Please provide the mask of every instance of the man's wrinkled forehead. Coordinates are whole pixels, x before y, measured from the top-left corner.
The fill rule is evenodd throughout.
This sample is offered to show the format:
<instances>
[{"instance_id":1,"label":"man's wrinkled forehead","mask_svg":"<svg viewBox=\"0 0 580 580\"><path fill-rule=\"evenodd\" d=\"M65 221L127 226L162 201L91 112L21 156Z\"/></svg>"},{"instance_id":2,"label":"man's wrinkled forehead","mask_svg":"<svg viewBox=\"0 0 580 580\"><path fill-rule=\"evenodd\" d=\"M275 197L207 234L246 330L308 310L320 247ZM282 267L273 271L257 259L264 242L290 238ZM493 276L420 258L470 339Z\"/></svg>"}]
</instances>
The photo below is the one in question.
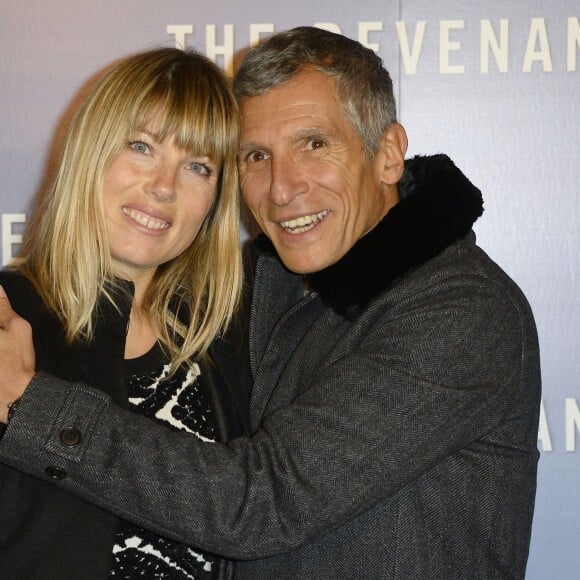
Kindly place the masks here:
<instances>
[{"instance_id":1,"label":"man's wrinkled forehead","mask_svg":"<svg viewBox=\"0 0 580 580\"><path fill-rule=\"evenodd\" d=\"M337 93L335 80L327 75L318 71L310 69L302 72L290 80L271 89L258 96L245 97L241 100L240 107L242 118L241 146L243 147L246 141L252 139L252 135L258 131L262 133L277 132L284 127L290 125L297 127L324 125L322 119L333 117L337 114L342 114L343 109Z\"/></svg>"}]
</instances>

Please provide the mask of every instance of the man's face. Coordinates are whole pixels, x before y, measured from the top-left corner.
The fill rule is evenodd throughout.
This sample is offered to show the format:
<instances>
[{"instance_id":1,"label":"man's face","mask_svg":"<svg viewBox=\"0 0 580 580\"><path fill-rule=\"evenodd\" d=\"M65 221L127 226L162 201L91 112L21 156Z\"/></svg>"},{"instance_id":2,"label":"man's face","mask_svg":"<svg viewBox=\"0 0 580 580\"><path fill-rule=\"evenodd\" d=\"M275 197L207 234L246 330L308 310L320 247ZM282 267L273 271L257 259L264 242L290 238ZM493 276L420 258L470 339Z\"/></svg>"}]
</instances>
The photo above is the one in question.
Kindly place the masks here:
<instances>
[{"instance_id":1,"label":"man's face","mask_svg":"<svg viewBox=\"0 0 580 580\"><path fill-rule=\"evenodd\" d=\"M319 71L305 70L289 81L259 96L246 98L242 101L243 122L239 158L243 196L260 227L271 240L285 265L294 272L303 274L319 271L339 261L360 238L372 229L398 200L396 184L402 172L406 140L403 128L394 124L386 133L380 150L370 164L358 134L347 119L339 101L334 79Z\"/></svg>"}]
</instances>

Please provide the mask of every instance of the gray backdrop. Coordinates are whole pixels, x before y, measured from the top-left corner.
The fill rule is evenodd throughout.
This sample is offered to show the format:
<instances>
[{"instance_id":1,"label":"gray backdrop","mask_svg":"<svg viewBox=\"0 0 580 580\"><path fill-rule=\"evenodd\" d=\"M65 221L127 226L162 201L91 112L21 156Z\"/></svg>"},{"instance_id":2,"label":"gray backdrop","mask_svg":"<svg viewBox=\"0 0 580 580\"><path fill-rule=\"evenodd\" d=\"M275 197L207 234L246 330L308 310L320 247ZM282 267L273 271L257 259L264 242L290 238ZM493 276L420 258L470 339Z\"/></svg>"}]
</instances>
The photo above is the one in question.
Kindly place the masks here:
<instances>
[{"instance_id":1,"label":"gray backdrop","mask_svg":"<svg viewBox=\"0 0 580 580\"><path fill-rule=\"evenodd\" d=\"M580 361L579 250L580 212L579 203L580 25L578 0L478 1L366 0L355 3L351 0L237 1L149 0L0 0L0 228L3 265L16 253L31 205L49 163L51 147L82 86L98 71L118 57L146 48L181 43L198 48L231 72L242 49L271 32L305 24L329 27L361 41L379 52L394 77L401 121L409 131L410 155L446 152L484 193L486 212L476 228L479 243L509 272L526 293L535 312L541 341L544 390L538 445L542 453L528 579L578 579L580 572L580 465L577 454L580 443Z\"/></svg>"}]
</instances>

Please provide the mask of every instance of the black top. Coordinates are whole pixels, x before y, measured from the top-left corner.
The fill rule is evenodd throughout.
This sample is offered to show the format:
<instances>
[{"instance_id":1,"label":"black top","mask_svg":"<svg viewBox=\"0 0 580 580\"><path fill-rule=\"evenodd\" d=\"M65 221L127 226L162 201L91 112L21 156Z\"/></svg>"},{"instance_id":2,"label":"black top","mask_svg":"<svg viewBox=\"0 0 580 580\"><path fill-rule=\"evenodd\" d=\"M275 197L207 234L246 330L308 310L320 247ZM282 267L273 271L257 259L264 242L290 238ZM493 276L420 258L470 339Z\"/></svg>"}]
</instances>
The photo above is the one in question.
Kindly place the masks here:
<instances>
[{"instance_id":1,"label":"black top","mask_svg":"<svg viewBox=\"0 0 580 580\"><path fill-rule=\"evenodd\" d=\"M215 441L215 411L211 400L204 391L203 384L197 380L201 371L197 364L181 368L167 380L169 365L160 347L156 345L146 354L138 358L125 360L125 371L130 410L163 424L174 430L183 430L194 434L206 441ZM110 577L127 579L140 578L190 579L208 579L212 577L213 557L200 551L149 532L128 522L120 521L113 549L113 563L109 573Z\"/></svg>"}]
</instances>

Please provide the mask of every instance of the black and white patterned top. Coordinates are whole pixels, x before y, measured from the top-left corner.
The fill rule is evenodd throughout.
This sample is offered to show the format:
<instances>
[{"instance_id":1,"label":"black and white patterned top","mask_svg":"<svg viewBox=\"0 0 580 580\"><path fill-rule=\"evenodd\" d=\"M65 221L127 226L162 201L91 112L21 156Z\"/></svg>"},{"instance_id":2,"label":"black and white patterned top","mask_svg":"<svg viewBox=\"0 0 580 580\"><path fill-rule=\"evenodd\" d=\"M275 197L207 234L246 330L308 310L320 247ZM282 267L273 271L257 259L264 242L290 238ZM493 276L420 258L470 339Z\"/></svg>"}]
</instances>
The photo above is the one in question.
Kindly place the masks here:
<instances>
[{"instance_id":1,"label":"black and white patterned top","mask_svg":"<svg viewBox=\"0 0 580 580\"><path fill-rule=\"evenodd\" d=\"M124 361L130 411L146 416L175 430L184 430L194 434L204 441L215 441L214 411L210 400L204 392L198 380L200 370L197 363L188 368L181 368L167 381L168 366L160 347L156 345L150 352L141 357ZM113 563L108 576L120 579L149 578L206 580L212 577L213 557L200 551L156 535L130 523L122 521L119 527L113 549Z\"/></svg>"}]
</instances>

